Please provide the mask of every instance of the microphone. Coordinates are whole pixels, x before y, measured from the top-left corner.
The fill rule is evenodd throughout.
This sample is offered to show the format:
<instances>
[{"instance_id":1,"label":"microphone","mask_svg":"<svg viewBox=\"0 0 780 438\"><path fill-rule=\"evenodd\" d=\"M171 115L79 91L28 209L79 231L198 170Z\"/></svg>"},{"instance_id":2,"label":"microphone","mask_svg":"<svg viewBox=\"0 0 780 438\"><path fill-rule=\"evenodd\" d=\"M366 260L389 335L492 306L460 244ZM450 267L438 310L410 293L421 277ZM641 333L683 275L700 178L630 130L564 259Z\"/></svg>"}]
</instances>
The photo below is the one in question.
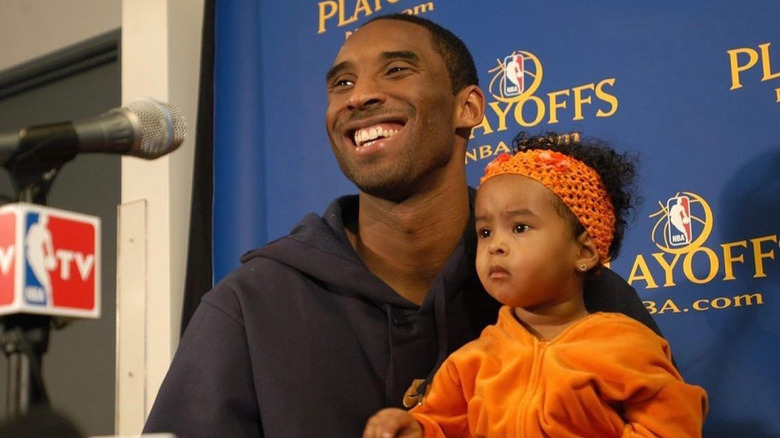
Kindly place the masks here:
<instances>
[{"instance_id":1,"label":"microphone","mask_svg":"<svg viewBox=\"0 0 780 438\"><path fill-rule=\"evenodd\" d=\"M146 97L132 101L123 107L113 109L101 115L85 119L23 128L20 132L0 132L0 163L9 168L43 168L48 166L56 167L73 158L77 153L109 153L133 156L151 160L167 154L179 147L186 137L186 120L180 111L172 105Z\"/></svg>"}]
</instances>

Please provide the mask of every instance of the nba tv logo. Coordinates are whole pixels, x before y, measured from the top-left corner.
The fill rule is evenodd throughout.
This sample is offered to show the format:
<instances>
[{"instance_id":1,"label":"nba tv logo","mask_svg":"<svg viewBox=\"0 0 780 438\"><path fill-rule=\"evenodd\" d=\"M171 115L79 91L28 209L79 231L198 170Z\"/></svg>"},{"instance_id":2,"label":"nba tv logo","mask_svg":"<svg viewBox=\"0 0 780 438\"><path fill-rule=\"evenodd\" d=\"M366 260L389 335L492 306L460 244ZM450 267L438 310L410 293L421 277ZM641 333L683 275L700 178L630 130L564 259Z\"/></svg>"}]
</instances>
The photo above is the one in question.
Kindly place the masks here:
<instances>
[{"instance_id":1,"label":"nba tv logo","mask_svg":"<svg viewBox=\"0 0 780 438\"><path fill-rule=\"evenodd\" d=\"M24 281L23 294L26 303L32 305L62 305L67 303L67 307L90 308L94 305L94 300L95 230L88 224L71 220L46 212L28 212L25 222L24 245Z\"/></svg>"},{"instance_id":2,"label":"nba tv logo","mask_svg":"<svg viewBox=\"0 0 780 438\"><path fill-rule=\"evenodd\" d=\"M692 242L691 218L690 205L690 199L686 196L679 196L668 199L667 203L668 219L668 241L670 246L675 247L687 245Z\"/></svg>"},{"instance_id":3,"label":"nba tv logo","mask_svg":"<svg viewBox=\"0 0 780 438\"><path fill-rule=\"evenodd\" d=\"M37 205L19 203L3 206L0 210L0 314L17 313L30 313L92 318L100 317L100 223L98 218Z\"/></svg>"}]
</instances>

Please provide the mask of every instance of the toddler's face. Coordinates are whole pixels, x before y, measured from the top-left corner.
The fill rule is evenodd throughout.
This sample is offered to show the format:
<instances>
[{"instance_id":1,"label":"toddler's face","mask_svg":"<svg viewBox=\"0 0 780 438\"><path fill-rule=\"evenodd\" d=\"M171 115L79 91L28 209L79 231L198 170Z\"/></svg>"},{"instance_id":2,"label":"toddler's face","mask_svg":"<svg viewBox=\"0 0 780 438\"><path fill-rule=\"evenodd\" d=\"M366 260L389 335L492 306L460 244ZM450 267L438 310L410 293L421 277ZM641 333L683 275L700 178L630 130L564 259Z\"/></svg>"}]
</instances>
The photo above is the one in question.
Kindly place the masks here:
<instances>
[{"instance_id":1,"label":"toddler's face","mask_svg":"<svg viewBox=\"0 0 780 438\"><path fill-rule=\"evenodd\" d=\"M581 247L574 237L570 226L555 207L555 195L540 183L520 175L506 174L491 178L480 187L477 194L475 212L478 244L477 248L476 267L480 279L488 292L501 303L514 307L529 308L553 304L569 297L581 288L578 282L577 261Z\"/></svg>"}]
</instances>

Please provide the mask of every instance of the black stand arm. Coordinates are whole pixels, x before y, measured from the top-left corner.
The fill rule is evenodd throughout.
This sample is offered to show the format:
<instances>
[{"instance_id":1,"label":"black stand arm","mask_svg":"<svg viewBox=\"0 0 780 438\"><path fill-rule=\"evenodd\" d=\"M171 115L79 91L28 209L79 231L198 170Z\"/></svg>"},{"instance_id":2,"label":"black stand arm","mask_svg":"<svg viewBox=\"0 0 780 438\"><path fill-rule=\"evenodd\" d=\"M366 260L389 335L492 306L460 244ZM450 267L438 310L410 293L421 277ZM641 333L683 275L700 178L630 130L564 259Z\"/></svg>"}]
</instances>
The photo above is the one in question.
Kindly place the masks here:
<instances>
[{"instance_id":1,"label":"black stand arm","mask_svg":"<svg viewBox=\"0 0 780 438\"><path fill-rule=\"evenodd\" d=\"M52 316L24 314L13 314L0 317L0 346L8 359L7 392L7 421L15 420L25 415L32 406L49 404L42 373L42 356L47 351L52 321ZM50 135L28 136L25 141L3 166L9 171L15 189L17 201L45 205L47 201L48 192L60 168L76 155L75 142L76 138L73 132L73 147L54 144L49 141ZM38 153L51 148L57 148L57 155L41 161ZM56 129L73 130L68 125Z\"/></svg>"}]
</instances>

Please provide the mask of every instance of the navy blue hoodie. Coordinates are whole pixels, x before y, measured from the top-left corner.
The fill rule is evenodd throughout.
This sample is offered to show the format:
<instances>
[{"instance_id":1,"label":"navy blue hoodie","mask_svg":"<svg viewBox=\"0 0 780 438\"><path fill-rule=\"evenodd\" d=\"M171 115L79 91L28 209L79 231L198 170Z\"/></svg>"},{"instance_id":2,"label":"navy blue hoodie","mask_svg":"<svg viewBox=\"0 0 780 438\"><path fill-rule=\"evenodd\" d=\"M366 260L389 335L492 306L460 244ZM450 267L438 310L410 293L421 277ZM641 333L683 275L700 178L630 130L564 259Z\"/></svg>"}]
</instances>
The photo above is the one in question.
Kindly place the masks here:
<instances>
[{"instance_id":1,"label":"navy blue hoodie","mask_svg":"<svg viewBox=\"0 0 780 438\"><path fill-rule=\"evenodd\" d=\"M496 321L499 305L481 287L474 268L476 237L472 222L420 306L406 300L369 271L349 243L343 227L357 219L358 197L352 196L335 199L322 217L312 214L303 218L290 234L242 257L243 264L206 295L185 332L143 432L173 432L179 437L361 437L365 421L381 407L401 406L403 396L413 379L428 378L447 355L478 335L484 327ZM587 293L589 310L622 311L659 331L633 289L607 269L589 289L597 289L599 293Z\"/></svg>"}]
</instances>

